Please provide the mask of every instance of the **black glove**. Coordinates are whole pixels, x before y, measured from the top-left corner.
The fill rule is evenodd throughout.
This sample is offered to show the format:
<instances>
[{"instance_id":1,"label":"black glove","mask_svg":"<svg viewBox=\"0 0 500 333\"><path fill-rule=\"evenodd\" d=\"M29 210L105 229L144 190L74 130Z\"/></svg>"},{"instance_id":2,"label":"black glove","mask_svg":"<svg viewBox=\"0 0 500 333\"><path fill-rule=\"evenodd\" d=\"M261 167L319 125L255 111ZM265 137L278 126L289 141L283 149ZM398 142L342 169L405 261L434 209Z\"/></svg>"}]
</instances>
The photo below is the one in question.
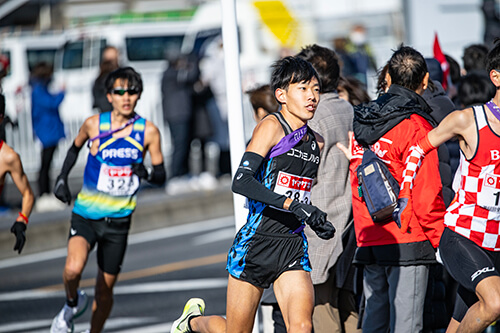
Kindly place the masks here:
<instances>
[{"instance_id":1,"label":"black glove","mask_svg":"<svg viewBox=\"0 0 500 333\"><path fill-rule=\"evenodd\" d=\"M140 179L144 179L148 181L150 180L150 174L146 168L143 163L135 163L133 164L132 165L132 172L137 175Z\"/></svg>"},{"instance_id":2,"label":"black glove","mask_svg":"<svg viewBox=\"0 0 500 333\"><path fill-rule=\"evenodd\" d=\"M317 220L323 214L326 218L326 213L325 213L316 207L308 204L304 204L294 200L290 205L289 209L300 221L304 221L305 223L309 224L309 222L313 220Z\"/></svg>"},{"instance_id":3,"label":"black glove","mask_svg":"<svg viewBox=\"0 0 500 333\"><path fill-rule=\"evenodd\" d=\"M25 234L26 228L26 224L23 222L21 222L15 221L11 228L11 233L15 234L16 240L15 246L14 247L14 251L18 250L19 255L20 254L24 246L26 238Z\"/></svg>"},{"instance_id":4,"label":"black glove","mask_svg":"<svg viewBox=\"0 0 500 333\"><path fill-rule=\"evenodd\" d=\"M64 203L66 203L70 205L72 199L68 184L67 183L67 177L60 175L59 175L56 181L53 192L56 197L57 198Z\"/></svg>"},{"instance_id":5,"label":"black glove","mask_svg":"<svg viewBox=\"0 0 500 333\"><path fill-rule=\"evenodd\" d=\"M312 205L304 204L297 201L292 201L288 209L300 220L308 224L311 228L320 238L324 239L328 239L332 238L335 232L335 228L330 222L326 220L327 214L316 207Z\"/></svg>"},{"instance_id":6,"label":"black glove","mask_svg":"<svg viewBox=\"0 0 500 333\"><path fill-rule=\"evenodd\" d=\"M318 220L312 221L309 224L309 225L319 238L326 240L331 239L334 235L336 230L332 223L326 220L326 213L325 216Z\"/></svg>"}]
</instances>

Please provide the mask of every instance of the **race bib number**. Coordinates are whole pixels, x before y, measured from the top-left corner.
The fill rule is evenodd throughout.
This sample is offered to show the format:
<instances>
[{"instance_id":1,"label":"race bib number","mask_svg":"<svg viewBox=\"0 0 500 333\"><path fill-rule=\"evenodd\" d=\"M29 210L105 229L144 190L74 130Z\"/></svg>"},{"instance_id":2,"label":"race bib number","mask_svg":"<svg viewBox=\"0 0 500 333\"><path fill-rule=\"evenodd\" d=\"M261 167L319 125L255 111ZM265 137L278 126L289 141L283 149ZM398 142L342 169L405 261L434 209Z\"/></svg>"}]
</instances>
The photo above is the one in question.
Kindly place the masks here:
<instances>
[{"instance_id":1,"label":"race bib number","mask_svg":"<svg viewBox=\"0 0 500 333\"><path fill-rule=\"evenodd\" d=\"M500 176L493 174L486 174L483 180L482 190L477 194L477 201L478 205L488 210L496 212L500 212Z\"/></svg>"},{"instance_id":2,"label":"race bib number","mask_svg":"<svg viewBox=\"0 0 500 333\"><path fill-rule=\"evenodd\" d=\"M298 176L281 171L280 171L278 175L277 181L273 192L283 195L287 196L287 197L305 204L310 204L310 196L312 185L313 179L311 178Z\"/></svg>"},{"instance_id":3,"label":"race bib number","mask_svg":"<svg viewBox=\"0 0 500 333\"><path fill-rule=\"evenodd\" d=\"M139 187L139 179L137 175L133 174L132 170L130 166L109 166L102 163L98 179L97 188L99 191L107 193L114 196L118 196L133 195Z\"/></svg>"}]
</instances>

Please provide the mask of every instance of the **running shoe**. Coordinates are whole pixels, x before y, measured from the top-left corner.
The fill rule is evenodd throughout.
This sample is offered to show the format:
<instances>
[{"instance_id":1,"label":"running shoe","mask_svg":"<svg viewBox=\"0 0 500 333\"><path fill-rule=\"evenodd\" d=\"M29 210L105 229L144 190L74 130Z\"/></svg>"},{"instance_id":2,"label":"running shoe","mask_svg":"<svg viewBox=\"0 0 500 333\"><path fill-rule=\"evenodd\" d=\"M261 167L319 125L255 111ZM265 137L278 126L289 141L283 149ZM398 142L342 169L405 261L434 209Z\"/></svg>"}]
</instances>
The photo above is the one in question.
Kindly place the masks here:
<instances>
[{"instance_id":1,"label":"running shoe","mask_svg":"<svg viewBox=\"0 0 500 333\"><path fill-rule=\"evenodd\" d=\"M88 298L86 294L83 290L78 290L78 299L77 306L71 307L65 304L62 309L53 320L50 329L50 333L73 333L74 328L73 319L77 318L83 314L87 308L88 304Z\"/></svg>"},{"instance_id":2,"label":"running shoe","mask_svg":"<svg viewBox=\"0 0 500 333\"><path fill-rule=\"evenodd\" d=\"M192 298L188 300L185 306L182 314L179 319L173 322L171 330L171 333L190 333L192 332L189 325L189 319L196 317L204 315L205 303L202 299L198 298Z\"/></svg>"}]
</instances>

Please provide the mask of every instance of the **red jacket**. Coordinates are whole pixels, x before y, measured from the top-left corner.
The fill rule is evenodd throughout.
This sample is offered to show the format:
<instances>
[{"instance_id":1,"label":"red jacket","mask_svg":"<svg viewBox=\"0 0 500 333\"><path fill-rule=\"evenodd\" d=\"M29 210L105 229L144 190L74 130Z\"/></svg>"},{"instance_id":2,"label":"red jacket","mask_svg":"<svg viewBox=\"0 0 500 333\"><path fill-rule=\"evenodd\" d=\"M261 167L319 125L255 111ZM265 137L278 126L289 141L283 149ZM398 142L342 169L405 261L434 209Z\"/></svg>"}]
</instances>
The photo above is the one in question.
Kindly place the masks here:
<instances>
[{"instance_id":1,"label":"red jacket","mask_svg":"<svg viewBox=\"0 0 500 333\"><path fill-rule=\"evenodd\" d=\"M371 218L364 202L358 193L358 182L356 174L356 168L361 162L363 149L354 139L352 147L352 157L350 165L350 177L352 189L352 200L356 237L358 247L362 247L419 242L429 240L434 248L437 248L444 226L444 219L445 207L442 196L442 188L439 170L439 164L437 150L430 152L424 159L415 179L412 196L413 204L413 216L409 225L409 231L404 235L393 221L383 224L374 223ZM408 119L403 120L379 139L371 148L387 165L391 173L399 183L401 183L404 166L410 147L419 139L428 133L433 128L425 119L418 115L414 114Z\"/></svg>"}]
</instances>

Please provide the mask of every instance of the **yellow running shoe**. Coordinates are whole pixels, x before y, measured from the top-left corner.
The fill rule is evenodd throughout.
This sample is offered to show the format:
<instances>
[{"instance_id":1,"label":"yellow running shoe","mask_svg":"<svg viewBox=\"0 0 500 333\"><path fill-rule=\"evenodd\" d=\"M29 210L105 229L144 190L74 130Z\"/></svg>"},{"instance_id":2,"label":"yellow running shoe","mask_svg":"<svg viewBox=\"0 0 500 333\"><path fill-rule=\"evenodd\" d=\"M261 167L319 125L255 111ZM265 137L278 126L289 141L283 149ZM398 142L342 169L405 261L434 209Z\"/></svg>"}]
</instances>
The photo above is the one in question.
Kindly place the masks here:
<instances>
[{"instance_id":1,"label":"yellow running shoe","mask_svg":"<svg viewBox=\"0 0 500 333\"><path fill-rule=\"evenodd\" d=\"M189 319L196 317L204 315L205 303L202 298L192 298L187 301L182 314L179 319L173 322L171 330L171 333L190 333L192 332L189 325Z\"/></svg>"}]
</instances>

